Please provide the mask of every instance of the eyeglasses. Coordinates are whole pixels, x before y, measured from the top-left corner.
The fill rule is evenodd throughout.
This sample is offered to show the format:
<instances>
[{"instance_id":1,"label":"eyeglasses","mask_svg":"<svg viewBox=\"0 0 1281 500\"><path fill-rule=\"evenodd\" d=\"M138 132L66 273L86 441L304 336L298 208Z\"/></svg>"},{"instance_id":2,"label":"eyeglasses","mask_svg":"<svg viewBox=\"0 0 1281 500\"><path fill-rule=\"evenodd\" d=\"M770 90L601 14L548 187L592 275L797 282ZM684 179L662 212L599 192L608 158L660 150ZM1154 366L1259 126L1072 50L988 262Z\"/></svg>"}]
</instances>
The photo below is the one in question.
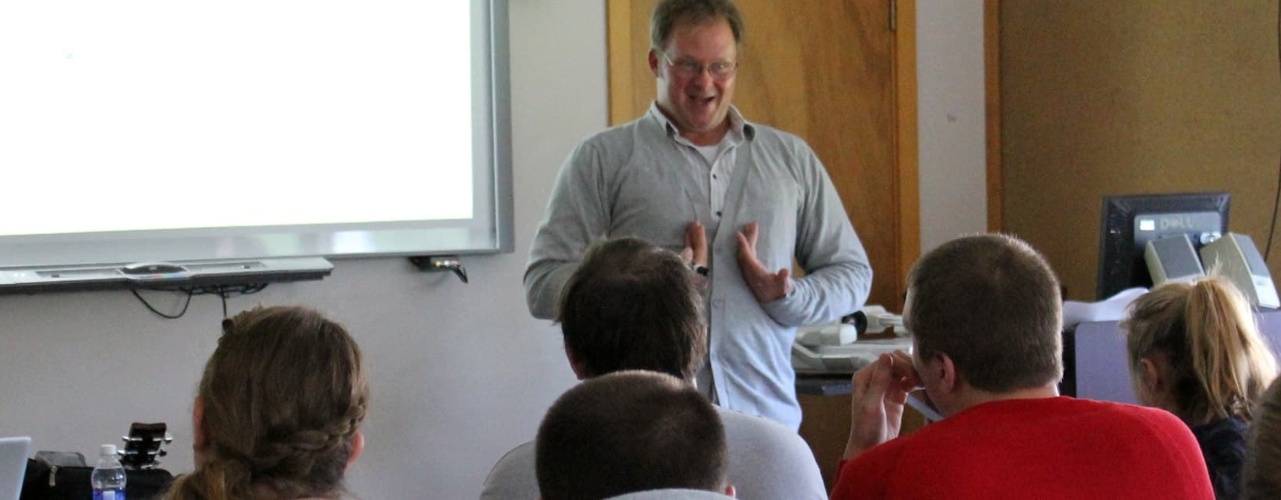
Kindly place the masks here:
<instances>
[{"instance_id":1,"label":"eyeglasses","mask_svg":"<svg viewBox=\"0 0 1281 500\"><path fill-rule=\"evenodd\" d=\"M712 79L718 81L725 81L733 77L736 72L736 63L728 61L718 61L705 66L703 64L689 60L685 60L673 61L668 54L663 53L663 57L665 61L672 69L677 76L686 79L696 78L702 74L705 68Z\"/></svg>"}]
</instances>

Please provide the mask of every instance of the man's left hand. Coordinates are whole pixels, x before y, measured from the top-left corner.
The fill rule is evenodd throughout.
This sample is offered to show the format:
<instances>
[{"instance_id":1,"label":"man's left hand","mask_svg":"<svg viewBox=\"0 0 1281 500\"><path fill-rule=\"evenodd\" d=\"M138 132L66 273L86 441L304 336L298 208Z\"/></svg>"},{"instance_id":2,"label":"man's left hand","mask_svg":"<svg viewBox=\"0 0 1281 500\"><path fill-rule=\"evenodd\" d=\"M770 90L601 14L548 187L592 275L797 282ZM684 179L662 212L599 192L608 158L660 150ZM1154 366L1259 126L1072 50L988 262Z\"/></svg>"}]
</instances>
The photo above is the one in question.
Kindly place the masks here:
<instances>
[{"instance_id":1,"label":"man's left hand","mask_svg":"<svg viewBox=\"0 0 1281 500\"><path fill-rule=\"evenodd\" d=\"M789 269L783 268L776 272L770 272L758 259L755 247L757 242L759 229L757 223L753 222L746 225L742 230L737 233L738 247L737 258L742 275L758 302L763 303L771 302L787 296L792 291L792 284Z\"/></svg>"}]
</instances>

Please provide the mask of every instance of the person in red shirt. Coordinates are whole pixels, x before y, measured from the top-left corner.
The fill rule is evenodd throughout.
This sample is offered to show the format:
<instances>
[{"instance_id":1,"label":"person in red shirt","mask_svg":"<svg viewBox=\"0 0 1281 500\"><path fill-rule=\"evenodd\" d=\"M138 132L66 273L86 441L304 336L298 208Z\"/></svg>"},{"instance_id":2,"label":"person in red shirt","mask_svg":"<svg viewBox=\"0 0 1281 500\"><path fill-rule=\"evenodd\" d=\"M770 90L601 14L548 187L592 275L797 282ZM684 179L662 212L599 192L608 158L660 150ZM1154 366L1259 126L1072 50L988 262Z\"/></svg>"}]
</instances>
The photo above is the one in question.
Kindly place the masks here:
<instances>
[{"instance_id":1,"label":"person in red shirt","mask_svg":"<svg viewBox=\"0 0 1281 500\"><path fill-rule=\"evenodd\" d=\"M1128 498L1192 499L1214 498L1205 464L1191 431L1177 418L1164 410L1058 396L1057 383L1062 376L1062 311L1058 280L1044 258L1027 244L1012 236L992 234L964 237L945 244L925 255L910 271L904 321L913 338L913 353L886 354L854 375L850 433L832 498ZM911 391L923 386L927 400L944 418L911 435L898 437L904 405Z\"/></svg>"}]
</instances>

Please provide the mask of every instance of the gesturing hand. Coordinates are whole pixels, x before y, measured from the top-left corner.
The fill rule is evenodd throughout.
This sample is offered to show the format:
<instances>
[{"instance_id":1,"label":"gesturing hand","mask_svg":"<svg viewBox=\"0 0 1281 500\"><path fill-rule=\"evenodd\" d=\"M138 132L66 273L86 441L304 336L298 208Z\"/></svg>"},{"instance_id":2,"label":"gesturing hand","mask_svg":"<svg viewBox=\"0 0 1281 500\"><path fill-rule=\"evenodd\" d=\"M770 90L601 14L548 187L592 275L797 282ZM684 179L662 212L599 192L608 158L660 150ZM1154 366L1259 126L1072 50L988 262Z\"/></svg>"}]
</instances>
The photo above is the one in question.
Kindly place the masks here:
<instances>
[{"instance_id":1,"label":"gesturing hand","mask_svg":"<svg viewBox=\"0 0 1281 500\"><path fill-rule=\"evenodd\" d=\"M684 260L694 266L701 266L706 267L708 264L708 249L705 229L699 221L695 220L688 225L684 235L685 247L681 253Z\"/></svg>"},{"instance_id":2,"label":"gesturing hand","mask_svg":"<svg viewBox=\"0 0 1281 500\"><path fill-rule=\"evenodd\" d=\"M912 364L911 356L902 351L882 355L877 360L855 373L852 379L851 428L843 458L850 459L875 446L897 437L901 428L903 409L908 393L921 384Z\"/></svg>"},{"instance_id":3,"label":"gesturing hand","mask_svg":"<svg viewBox=\"0 0 1281 500\"><path fill-rule=\"evenodd\" d=\"M776 272L770 272L758 259L755 247L758 239L758 224L753 222L747 224L742 230L737 233L738 247L737 258L742 275L758 302L765 303L785 297L791 290L792 286L789 269L783 268Z\"/></svg>"}]
</instances>

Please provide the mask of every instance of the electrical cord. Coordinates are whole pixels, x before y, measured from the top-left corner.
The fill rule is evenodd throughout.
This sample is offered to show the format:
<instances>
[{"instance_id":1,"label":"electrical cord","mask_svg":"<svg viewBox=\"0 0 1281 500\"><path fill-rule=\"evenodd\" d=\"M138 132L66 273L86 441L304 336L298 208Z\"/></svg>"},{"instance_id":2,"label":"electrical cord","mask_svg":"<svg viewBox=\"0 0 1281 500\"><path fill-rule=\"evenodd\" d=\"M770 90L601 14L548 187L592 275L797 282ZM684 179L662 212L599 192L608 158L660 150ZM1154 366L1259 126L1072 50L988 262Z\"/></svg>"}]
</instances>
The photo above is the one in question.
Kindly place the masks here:
<instances>
[{"instance_id":1,"label":"electrical cord","mask_svg":"<svg viewBox=\"0 0 1281 500\"><path fill-rule=\"evenodd\" d=\"M171 315L161 312L155 308L145 299L138 293L138 289L132 287L130 291L145 307L153 313L167 319L178 319L185 315L191 302L191 299L193 294L189 292L186 293L186 300L182 307L181 311L175 315Z\"/></svg>"},{"instance_id":2,"label":"electrical cord","mask_svg":"<svg viewBox=\"0 0 1281 500\"><path fill-rule=\"evenodd\" d=\"M245 284L204 286L198 287L150 287L141 289L156 291L162 291L182 293L186 295L186 300L181 309L177 314L172 315L161 312L152 305L138 293L139 288L130 288L131 293L149 310L153 313L167 319L178 319L185 315L190 305L192 296L212 294L218 295L220 299L224 318L228 315L227 299L232 296L248 295L260 292L267 287L268 283L243 283Z\"/></svg>"}]
</instances>

